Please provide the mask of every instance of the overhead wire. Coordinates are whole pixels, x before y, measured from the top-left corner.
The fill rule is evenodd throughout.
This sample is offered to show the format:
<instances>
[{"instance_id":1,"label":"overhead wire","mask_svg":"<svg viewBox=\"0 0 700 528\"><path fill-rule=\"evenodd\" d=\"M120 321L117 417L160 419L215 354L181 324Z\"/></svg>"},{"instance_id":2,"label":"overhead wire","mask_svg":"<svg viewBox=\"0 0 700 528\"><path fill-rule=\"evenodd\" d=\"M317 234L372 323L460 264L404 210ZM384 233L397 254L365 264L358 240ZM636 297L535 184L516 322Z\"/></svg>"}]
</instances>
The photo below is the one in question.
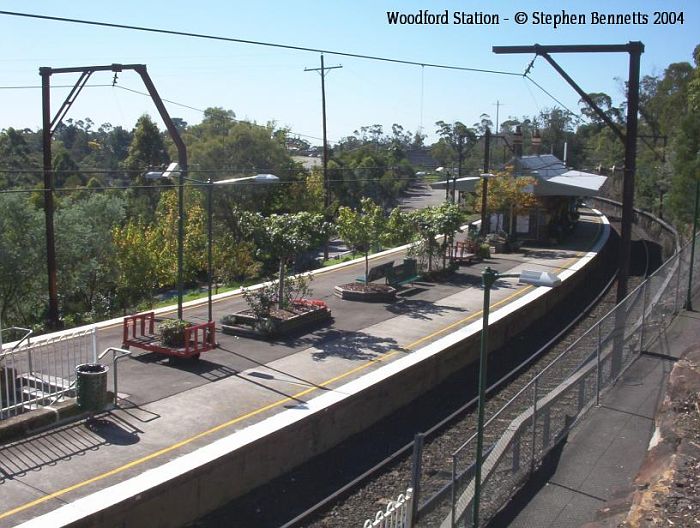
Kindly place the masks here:
<instances>
[{"instance_id":1,"label":"overhead wire","mask_svg":"<svg viewBox=\"0 0 700 528\"><path fill-rule=\"evenodd\" d=\"M35 14L0 10L0 15L14 16L94 26L111 28L187 37L277 48L298 51L318 53L369 60L417 66L500 75L519 76L519 73L479 68L422 62L333 50L292 45L222 36L200 33L188 32L150 27L111 23L88 20Z\"/></svg>"}]
</instances>

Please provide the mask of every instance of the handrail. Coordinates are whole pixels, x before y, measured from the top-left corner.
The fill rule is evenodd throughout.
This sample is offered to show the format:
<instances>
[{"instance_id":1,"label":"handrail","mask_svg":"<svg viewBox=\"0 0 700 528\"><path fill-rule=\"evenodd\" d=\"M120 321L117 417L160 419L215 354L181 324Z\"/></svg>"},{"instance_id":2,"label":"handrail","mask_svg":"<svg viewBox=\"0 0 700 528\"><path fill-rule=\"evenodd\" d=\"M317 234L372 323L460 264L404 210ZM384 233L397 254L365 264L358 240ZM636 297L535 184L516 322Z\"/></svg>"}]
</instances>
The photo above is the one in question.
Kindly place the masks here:
<instances>
[{"instance_id":1,"label":"handrail","mask_svg":"<svg viewBox=\"0 0 700 528\"><path fill-rule=\"evenodd\" d=\"M33 334L33 330L21 327L9 327L0 329L0 332L2 332L14 330L18 330L26 332L24 336L19 339L19 341L15 342L14 346L8 350L9 351L4 354L0 346L0 358L4 358L5 355L10 353L17 349L25 340L29 343L29 339ZM0 344L2 341L0 338Z\"/></svg>"},{"instance_id":2,"label":"handrail","mask_svg":"<svg viewBox=\"0 0 700 528\"><path fill-rule=\"evenodd\" d=\"M113 370L114 403L116 407L118 404L118 360L131 355L131 351L116 347L109 347L99 354L97 358L99 360L103 358L107 353L112 352Z\"/></svg>"}]
</instances>

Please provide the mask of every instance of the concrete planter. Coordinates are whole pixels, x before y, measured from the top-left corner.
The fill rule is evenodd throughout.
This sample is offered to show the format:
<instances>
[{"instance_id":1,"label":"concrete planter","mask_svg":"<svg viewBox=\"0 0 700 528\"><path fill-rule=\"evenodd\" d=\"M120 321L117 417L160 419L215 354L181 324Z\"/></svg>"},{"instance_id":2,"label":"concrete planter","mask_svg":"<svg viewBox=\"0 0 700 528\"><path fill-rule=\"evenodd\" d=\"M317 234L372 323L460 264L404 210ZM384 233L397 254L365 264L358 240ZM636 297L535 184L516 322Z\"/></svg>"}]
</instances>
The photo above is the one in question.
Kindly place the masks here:
<instances>
[{"instance_id":1,"label":"concrete planter","mask_svg":"<svg viewBox=\"0 0 700 528\"><path fill-rule=\"evenodd\" d=\"M364 290L357 289L356 283L335 286L334 294L344 300L366 302L390 302L395 301L397 290L391 286L377 285Z\"/></svg>"},{"instance_id":2,"label":"concrete planter","mask_svg":"<svg viewBox=\"0 0 700 528\"><path fill-rule=\"evenodd\" d=\"M319 325L331 319L331 311L326 305L312 305L304 304L305 311L284 319L275 317L260 319L246 312L239 312L224 316L221 320L222 333L236 336L258 338L267 338L287 335L300 332Z\"/></svg>"}]
</instances>

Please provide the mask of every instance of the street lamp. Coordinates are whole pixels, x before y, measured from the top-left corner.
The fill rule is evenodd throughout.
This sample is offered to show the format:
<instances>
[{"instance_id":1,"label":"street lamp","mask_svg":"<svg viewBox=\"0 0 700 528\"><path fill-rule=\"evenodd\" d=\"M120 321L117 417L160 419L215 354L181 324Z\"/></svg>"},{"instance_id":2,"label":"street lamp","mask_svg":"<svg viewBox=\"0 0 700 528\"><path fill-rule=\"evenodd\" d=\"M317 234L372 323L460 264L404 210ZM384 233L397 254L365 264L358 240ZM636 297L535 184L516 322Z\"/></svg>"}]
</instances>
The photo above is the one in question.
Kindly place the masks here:
<instances>
[{"instance_id":1,"label":"street lamp","mask_svg":"<svg viewBox=\"0 0 700 528\"><path fill-rule=\"evenodd\" d=\"M254 184L274 184L279 182L279 177L271 174L258 174L253 176L234 178L217 181L208 178L206 182L200 180L179 176L185 180L200 185L207 185L207 240L208 294L208 320L213 322L212 294L213 258L212 254L213 242L213 235L212 231L213 223L212 193L214 185L234 185L247 182ZM178 163L171 163L164 172L153 171L145 174L145 178L149 180L164 179L170 180L179 173ZM182 266L178 266L178 318L182 319L183 284L182 271ZM182 254L184 245L184 229L180 229L178 233L178 253ZM182 204L178 205L182 208Z\"/></svg>"},{"instance_id":2,"label":"street lamp","mask_svg":"<svg viewBox=\"0 0 700 528\"><path fill-rule=\"evenodd\" d=\"M475 470L475 480L472 519L474 528L478 528L479 522L479 513L481 486L481 476L483 451L484 405L487 377L487 359L488 323L490 304L490 289L497 280L508 278L518 278L520 283L551 288L561 285L561 280L557 275L547 272L523 270L519 273L499 273L487 266L482 273L482 279L484 290L483 313L483 324L481 336L481 342L479 364L478 397L477 440Z\"/></svg>"}]
</instances>

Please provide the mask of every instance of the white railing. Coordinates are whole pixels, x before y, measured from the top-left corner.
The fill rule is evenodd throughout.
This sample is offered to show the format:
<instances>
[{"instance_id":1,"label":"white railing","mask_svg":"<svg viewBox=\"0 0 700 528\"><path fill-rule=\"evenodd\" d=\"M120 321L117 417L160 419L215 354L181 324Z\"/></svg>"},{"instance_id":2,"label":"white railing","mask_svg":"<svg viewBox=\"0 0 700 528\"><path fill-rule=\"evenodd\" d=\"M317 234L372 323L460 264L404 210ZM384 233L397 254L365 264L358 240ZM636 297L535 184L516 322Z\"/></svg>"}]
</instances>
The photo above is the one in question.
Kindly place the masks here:
<instances>
[{"instance_id":1,"label":"white railing","mask_svg":"<svg viewBox=\"0 0 700 528\"><path fill-rule=\"evenodd\" d=\"M367 519L364 523L363 528L410 528L412 525L410 517L411 516L413 499L413 490L409 487L405 493L400 495L396 500L390 500L385 509L381 511L377 512L374 519Z\"/></svg>"},{"instance_id":2,"label":"white railing","mask_svg":"<svg viewBox=\"0 0 700 528\"><path fill-rule=\"evenodd\" d=\"M11 349L0 352L0 421L27 411L51 404L64 396L72 393L76 379L75 368L78 364L96 362L96 336L95 327L72 332L63 332L59 336L34 339L20 342Z\"/></svg>"}]
</instances>

